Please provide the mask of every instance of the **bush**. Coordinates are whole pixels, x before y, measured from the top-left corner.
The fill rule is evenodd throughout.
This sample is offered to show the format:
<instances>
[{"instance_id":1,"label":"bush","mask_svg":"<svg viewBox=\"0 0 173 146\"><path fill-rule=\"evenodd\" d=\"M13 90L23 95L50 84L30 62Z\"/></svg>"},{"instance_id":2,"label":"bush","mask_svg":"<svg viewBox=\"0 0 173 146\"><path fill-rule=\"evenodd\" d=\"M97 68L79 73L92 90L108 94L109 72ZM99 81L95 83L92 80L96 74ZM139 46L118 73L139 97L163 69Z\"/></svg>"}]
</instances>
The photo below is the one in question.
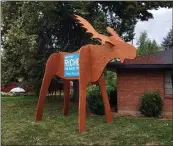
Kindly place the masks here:
<instances>
[{"instance_id":1,"label":"bush","mask_svg":"<svg viewBox=\"0 0 173 146\"><path fill-rule=\"evenodd\" d=\"M153 92L145 91L143 95L141 97L141 104L139 109L141 113L142 114L148 117L157 117L161 114L162 110L163 102L159 94L159 92L155 91Z\"/></svg>"},{"instance_id":2,"label":"bush","mask_svg":"<svg viewBox=\"0 0 173 146\"><path fill-rule=\"evenodd\" d=\"M104 115L105 111L104 113L104 104L102 99L100 90L99 86L95 85L91 85L93 86L89 86L87 89L87 99L90 111L95 114L100 115Z\"/></svg>"},{"instance_id":3,"label":"bush","mask_svg":"<svg viewBox=\"0 0 173 146\"><path fill-rule=\"evenodd\" d=\"M99 86L93 85L89 87L88 88L87 90L88 104L91 112L95 114L102 115L104 114L104 105L101 95L102 97ZM110 71L106 71L105 74L106 74L105 78L106 82L106 87L108 95L108 96L110 99L109 101L110 105L117 106L117 99L116 82L116 75L115 73ZM117 111L117 107L115 107L115 111Z\"/></svg>"},{"instance_id":4,"label":"bush","mask_svg":"<svg viewBox=\"0 0 173 146\"><path fill-rule=\"evenodd\" d=\"M106 72L106 78L105 76L106 82L106 84L108 92L110 91L108 90L115 90L116 89L116 85L117 79L116 73L109 71Z\"/></svg>"}]
</instances>

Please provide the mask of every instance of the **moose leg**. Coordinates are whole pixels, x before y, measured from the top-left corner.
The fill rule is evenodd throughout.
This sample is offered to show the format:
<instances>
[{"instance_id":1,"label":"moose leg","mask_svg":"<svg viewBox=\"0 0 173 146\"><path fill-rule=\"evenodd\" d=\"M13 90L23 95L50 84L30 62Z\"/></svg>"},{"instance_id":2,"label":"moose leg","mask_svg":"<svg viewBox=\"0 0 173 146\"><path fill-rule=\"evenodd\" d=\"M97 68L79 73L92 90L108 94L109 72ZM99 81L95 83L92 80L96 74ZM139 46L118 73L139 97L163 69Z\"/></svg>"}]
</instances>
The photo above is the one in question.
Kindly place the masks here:
<instances>
[{"instance_id":1,"label":"moose leg","mask_svg":"<svg viewBox=\"0 0 173 146\"><path fill-rule=\"evenodd\" d=\"M68 80L64 80L64 103L63 114L66 115L68 114L69 105L70 97L70 81Z\"/></svg>"},{"instance_id":2,"label":"moose leg","mask_svg":"<svg viewBox=\"0 0 173 146\"><path fill-rule=\"evenodd\" d=\"M103 74L99 80L99 84L101 91L102 96L104 103L106 118L107 122L110 123L112 122L112 118L110 106L107 93L105 85L104 75L103 77Z\"/></svg>"},{"instance_id":3,"label":"moose leg","mask_svg":"<svg viewBox=\"0 0 173 146\"><path fill-rule=\"evenodd\" d=\"M37 121L42 120L43 107L44 105L46 95L48 91L48 88L50 84L51 80L53 76L53 75L50 71L46 70L44 75L41 88L40 92L39 99L37 106L37 110L35 120Z\"/></svg>"},{"instance_id":4,"label":"moose leg","mask_svg":"<svg viewBox=\"0 0 173 146\"><path fill-rule=\"evenodd\" d=\"M79 112L78 110L79 114L78 120L79 124L78 122L79 125L78 126L79 132L84 132L86 129L86 95L87 83L82 83L84 82L80 83L79 84Z\"/></svg>"}]
</instances>

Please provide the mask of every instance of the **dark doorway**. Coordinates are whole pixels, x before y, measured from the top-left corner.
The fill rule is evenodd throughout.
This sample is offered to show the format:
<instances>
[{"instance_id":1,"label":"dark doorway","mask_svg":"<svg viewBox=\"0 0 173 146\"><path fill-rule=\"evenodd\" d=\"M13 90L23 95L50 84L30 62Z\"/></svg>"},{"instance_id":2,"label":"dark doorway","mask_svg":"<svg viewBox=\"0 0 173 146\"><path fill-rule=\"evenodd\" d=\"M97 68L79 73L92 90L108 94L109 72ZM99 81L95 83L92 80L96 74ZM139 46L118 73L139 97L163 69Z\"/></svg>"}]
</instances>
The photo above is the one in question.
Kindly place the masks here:
<instances>
[{"instance_id":1,"label":"dark doorway","mask_svg":"<svg viewBox=\"0 0 173 146\"><path fill-rule=\"evenodd\" d=\"M109 97L109 101L112 111L113 112L117 112L117 77L116 73L111 71L107 70L105 74L106 75L105 78L106 76L107 86L107 92Z\"/></svg>"},{"instance_id":2,"label":"dark doorway","mask_svg":"<svg viewBox=\"0 0 173 146\"><path fill-rule=\"evenodd\" d=\"M114 90L112 91L111 92L109 96L110 96L110 100L109 101L110 105L113 110L113 112L118 112L117 103L117 90L116 88L114 92Z\"/></svg>"}]
</instances>

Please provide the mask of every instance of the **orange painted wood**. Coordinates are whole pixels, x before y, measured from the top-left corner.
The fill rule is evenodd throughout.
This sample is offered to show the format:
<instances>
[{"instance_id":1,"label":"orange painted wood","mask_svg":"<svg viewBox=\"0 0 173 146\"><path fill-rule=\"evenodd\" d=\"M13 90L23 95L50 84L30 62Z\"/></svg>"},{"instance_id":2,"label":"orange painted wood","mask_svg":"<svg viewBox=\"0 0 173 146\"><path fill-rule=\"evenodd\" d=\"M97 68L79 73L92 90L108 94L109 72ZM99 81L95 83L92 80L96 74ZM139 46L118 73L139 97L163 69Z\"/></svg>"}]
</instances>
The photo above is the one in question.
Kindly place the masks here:
<instances>
[{"instance_id":1,"label":"orange painted wood","mask_svg":"<svg viewBox=\"0 0 173 146\"><path fill-rule=\"evenodd\" d=\"M98 82L100 87L103 98L105 109L106 119L108 123L112 122L111 110L106 91L104 78L102 75L105 68L109 61L115 58L119 58L122 63L125 58L132 59L136 57L136 48L132 45L125 42L119 37L113 29L107 28L109 33L113 36L109 37L99 34L91 28L87 22L87 26L86 23L79 15L78 20L88 29L87 32L93 33L94 38L100 38L102 45L95 45L89 44L80 48L78 51L72 53L62 52L52 54L49 58L46 64L46 67L40 92L36 115L36 122L42 119L43 108L46 94L47 94L48 88L51 80L54 75L58 76L64 80L64 115L68 115L69 101L69 95L70 89L69 91L70 82L68 81L76 79L79 80L79 113L78 122L79 122L78 126L79 132L84 132L86 129L86 92L88 83L93 82ZM64 77L64 56L68 54L73 54L78 52L79 56L79 77Z\"/></svg>"},{"instance_id":2,"label":"orange painted wood","mask_svg":"<svg viewBox=\"0 0 173 146\"><path fill-rule=\"evenodd\" d=\"M108 97L106 89L106 84L105 83L104 76L103 74L99 80L99 84L101 91L102 96L103 98L105 111L107 123L112 123L112 119L111 110L109 103Z\"/></svg>"}]
</instances>

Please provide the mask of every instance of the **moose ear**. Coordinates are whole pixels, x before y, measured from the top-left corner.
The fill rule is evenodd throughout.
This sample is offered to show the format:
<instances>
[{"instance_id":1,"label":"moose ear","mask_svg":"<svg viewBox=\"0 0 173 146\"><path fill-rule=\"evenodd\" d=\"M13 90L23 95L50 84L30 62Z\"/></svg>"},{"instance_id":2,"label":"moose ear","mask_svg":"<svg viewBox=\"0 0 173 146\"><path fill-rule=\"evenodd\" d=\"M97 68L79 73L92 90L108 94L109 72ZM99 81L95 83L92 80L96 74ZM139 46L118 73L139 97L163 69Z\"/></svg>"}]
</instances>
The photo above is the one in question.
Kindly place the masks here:
<instances>
[{"instance_id":1,"label":"moose ear","mask_svg":"<svg viewBox=\"0 0 173 146\"><path fill-rule=\"evenodd\" d=\"M106 28L108 33L109 33L113 36L114 36L115 39L119 41L123 41L123 40L114 29L108 26L107 28Z\"/></svg>"},{"instance_id":2,"label":"moose ear","mask_svg":"<svg viewBox=\"0 0 173 146\"><path fill-rule=\"evenodd\" d=\"M118 41L114 36L110 36L108 40L104 41L113 45L116 45L117 40Z\"/></svg>"},{"instance_id":3,"label":"moose ear","mask_svg":"<svg viewBox=\"0 0 173 146\"><path fill-rule=\"evenodd\" d=\"M106 40L105 42L105 46L106 45L112 46L111 47L115 45L111 40Z\"/></svg>"}]
</instances>

